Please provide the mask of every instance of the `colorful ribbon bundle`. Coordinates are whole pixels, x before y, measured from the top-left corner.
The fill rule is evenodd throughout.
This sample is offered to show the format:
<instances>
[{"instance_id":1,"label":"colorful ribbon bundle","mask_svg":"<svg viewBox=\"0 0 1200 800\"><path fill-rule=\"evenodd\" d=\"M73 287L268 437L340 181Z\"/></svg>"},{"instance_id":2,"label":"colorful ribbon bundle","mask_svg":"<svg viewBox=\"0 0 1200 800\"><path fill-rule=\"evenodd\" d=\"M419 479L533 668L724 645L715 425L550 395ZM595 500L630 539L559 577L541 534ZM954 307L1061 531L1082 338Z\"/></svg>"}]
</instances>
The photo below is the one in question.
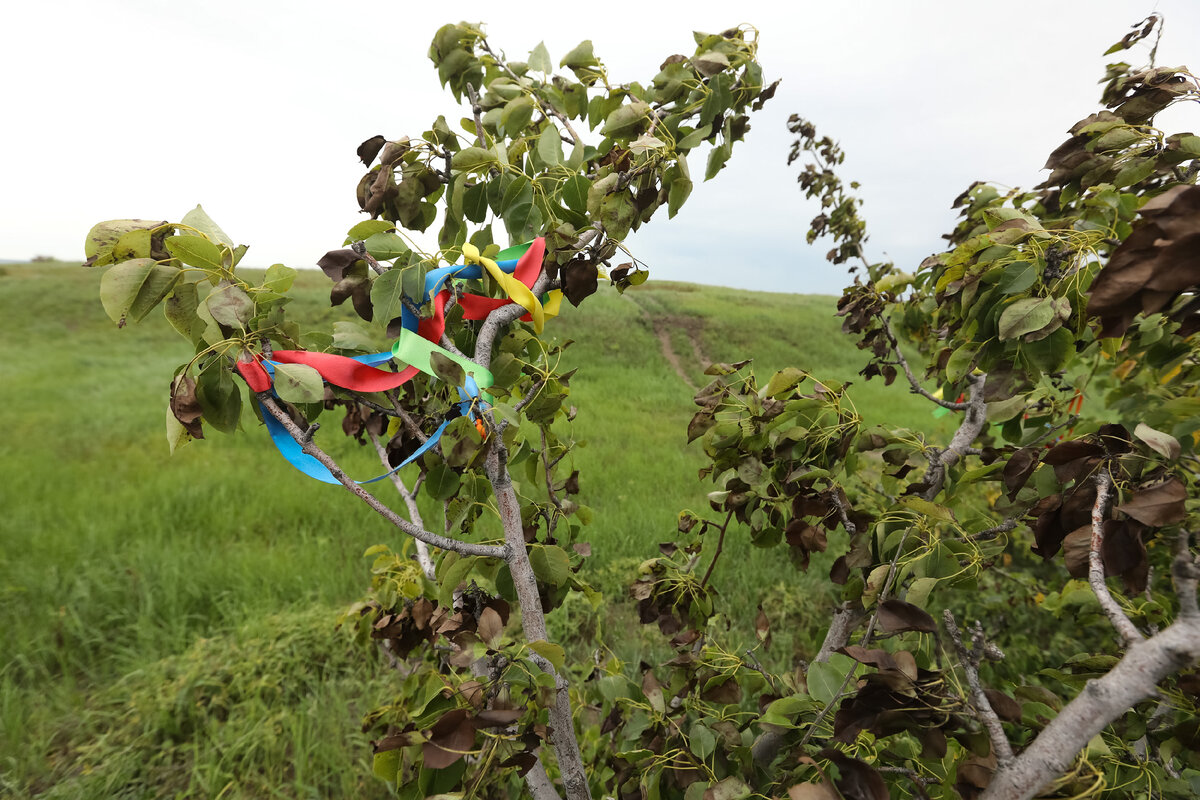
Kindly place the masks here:
<instances>
[{"instance_id":1,"label":"colorful ribbon bundle","mask_svg":"<svg viewBox=\"0 0 1200 800\"><path fill-rule=\"evenodd\" d=\"M486 271L508 295L505 299L466 294L457 297L465 320L483 320L495 309L515 302L529 312L520 319L531 322L536 332L541 333L546 318L558 314L562 292L552 291L544 304L531 291L540 273L546 248L541 237L530 243L499 252L498 261L482 257L477 248L469 244L462 246L466 264L439 268L426 274L423 300L432 298L433 316L420 321L407 303L403 305L401 334L390 351L354 357L307 351L276 350L271 357L236 363L237 369L254 392L272 391L275 364L303 364L316 370L326 382L352 391L367 393L396 389L419 373L436 376L430 359L435 352L463 367L466 377L462 386L456 387L461 398L442 423L412 455L382 475L357 483L366 484L382 480L421 456L434 446L454 418L465 415L475 420L475 404L492 399L483 391L494 383L492 373L470 360L438 345L445 331L445 307L452 293L446 284L451 280L480 279ZM261 415L271 437L281 454L302 473L325 483L340 483L324 465L304 451L277 419L260 406ZM374 366L394 359L408 366L396 373Z\"/></svg>"}]
</instances>

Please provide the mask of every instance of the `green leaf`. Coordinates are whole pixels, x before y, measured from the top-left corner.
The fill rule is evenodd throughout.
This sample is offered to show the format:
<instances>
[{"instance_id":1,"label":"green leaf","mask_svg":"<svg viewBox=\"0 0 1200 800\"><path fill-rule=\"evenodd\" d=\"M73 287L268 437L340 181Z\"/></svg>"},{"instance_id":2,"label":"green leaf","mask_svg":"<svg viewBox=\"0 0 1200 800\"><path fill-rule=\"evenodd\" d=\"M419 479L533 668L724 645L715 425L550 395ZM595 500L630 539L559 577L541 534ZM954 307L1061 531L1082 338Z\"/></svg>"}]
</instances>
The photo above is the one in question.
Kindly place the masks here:
<instances>
[{"instance_id":1,"label":"green leaf","mask_svg":"<svg viewBox=\"0 0 1200 800\"><path fill-rule=\"evenodd\" d=\"M374 312L374 319L385 324L402 315L403 279L403 268L393 267L376 278L371 285L370 296Z\"/></svg>"},{"instance_id":2,"label":"green leaf","mask_svg":"<svg viewBox=\"0 0 1200 800\"><path fill-rule=\"evenodd\" d=\"M560 673L564 672L565 656L563 648L556 644L543 640L537 640L529 643L530 648L540 655L554 666L555 670Z\"/></svg>"},{"instance_id":3,"label":"green leaf","mask_svg":"<svg viewBox=\"0 0 1200 800\"><path fill-rule=\"evenodd\" d=\"M435 350L429 354L431 367L439 379L452 386L462 386L465 381L465 373L463 367L455 361Z\"/></svg>"},{"instance_id":4,"label":"green leaf","mask_svg":"<svg viewBox=\"0 0 1200 800\"><path fill-rule=\"evenodd\" d=\"M487 193L487 183L479 183L472 186L466 187L463 192L463 213L468 220L474 223L482 223L486 218L488 210Z\"/></svg>"},{"instance_id":5,"label":"green leaf","mask_svg":"<svg viewBox=\"0 0 1200 800\"><path fill-rule=\"evenodd\" d=\"M964 377L971 368L975 357L982 345L977 342L966 342L958 347L951 355L945 366L947 381L952 384L956 383Z\"/></svg>"},{"instance_id":6,"label":"green leaf","mask_svg":"<svg viewBox=\"0 0 1200 800\"><path fill-rule=\"evenodd\" d=\"M1063 368L1070 357L1075 352L1074 337L1066 328L1060 328L1042 339L1023 345L1023 351L1031 363L1043 372L1050 373L1056 372Z\"/></svg>"},{"instance_id":7,"label":"green leaf","mask_svg":"<svg viewBox=\"0 0 1200 800\"><path fill-rule=\"evenodd\" d=\"M956 522L955 517L952 511L945 507L915 496L909 495L900 499L900 504L922 515L947 522Z\"/></svg>"},{"instance_id":8,"label":"green leaf","mask_svg":"<svg viewBox=\"0 0 1200 800\"><path fill-rule=\"evenodd\" d=\"M705 180L711 180L725 165L731 154L731 146L729 142L725 142L715 147L710 151L706 169Z\"/></svg>"},{"instance_id":9,"label":"green leaf","mask_svg":"<svg viewBox=\"0 0 1200 800\"><path fill-rule=\"evenodd\" d=\"M553 62L543 41L538 44L529 54L528 65L531 70L548 74L553 71Z\"/></svg>"},{"instance_id":10,"label":"green leaf","mask_svg":"<svg viewBox=\"0 0 1200 800\"><path fill-rule=\"evenodd\" d=\"M390 261L394 259L406 257L409 253L410 249L403 239L393 231L372 234L363 242L367 250L374 258L380 261Z\"/></svg>"},{"instance_id":11,"label":"green leaf","mask_svg":"<svg viewBox=\"0 0 1200 800\"><path fill-rule=\"evenodd\" d=\"M593 51L593 43L589 40L585 40L578 45L566 54L560 63L560 66L571 68L576 68L593 65L597 63Z\"/></svg>"},{"instance_id":12,"label":"green leaf","mask_svg":"<svg viewBox=\"0 0 1200 800\"><path fill-rule=\"evenodd\" d=\"M706 140L711 135L712 129L712 124L705 124L688 134L678 141L677 146L678 149L689 150L698 146Z\"/></svg>"},{"instance_id":13,"label":"green leaf","mask_svg":"<svg viewBox=\"0 0 1200 800\"><path fill-rule=\"evenodd\" d=\"M499 163L499 158L493 150L472 146L460 150L451 157L451 165L453 169L467 172L484 171L488 168Z\"/></svg>"},{"instance_id":14,"label":"green leaf","mask_svg":"<svg viewBox=\"0 0 1200 800\"><path fill-rule=\"evenodd\" d=\"M515 139L530 122L535 106L533 99L528 96L524 95L507 102L501 114L501 125L505 134L509 137Z\"/></svg>"},{"instance_id":15,"label":"green leaf","mask_svg":"<svg viewBox=\"0 0 1200 800\"><path fill-rule=\"evenodd\" d=\"M180 222L201 232L210 240L232 249L234 245L228 235L207 215L202 206L198 205L186 214Z\"/></svg>"},{"instance_id":16,"label":"green leaf","mask_svg":"<svg viewBox=\"0 0 1200 800\"><path fill-rule=\"evenodd\" d=\"M192 438L185 428L176 417L168 403L166 414L166 435L169 447L169 452L173 455L176 450L190 442Z\"/></svg>"},{"instance_id":17,"label":"green leaf","mask_svg":"<svg viewBox=\"0 0 1200 800\"><path fill-rule=\"evenodd\" d=\"M557 127L552 123L548 123L538 138L537 151L539 157L547 167L558 166L562 161L562 144Z\"/></svg>"},{"instance_id":18,"label":"green leaf","mask_svg":"<svg viewBox=\"0 0 1200 800\"><path fill-rule=\"evenodd\" d=\"M220 248L207 239L192 235L172 236L164 241L164 245L169 253L187 265L216 272L222 271L224 267L223 256Z\"/></svg>"},{"instance_id":19,"label":"green leaf","mask_svg":"<svg viewBox=\"0 0 1200 800\"><path fill-rule=\"evenodd\" d=\"M106 312L119 327L123 327L129 320L140 321L172 291L182 274L177 268L158 264L151 258L126 261L112 266L102 276L100 288L100 298Z\"/></svg>"},{"instance_id":20,"label":"green leaf","mask_svg":"<svg viewBox=\"0 0 1200 800\"><path fill-rule=\"evenodd\" d=\"M823 705L827 705L835 699L838 694L846 675L846 669L842 669L829 662L815 662L810 664L806 677L809 695Z\"/></svg>"},{"instance_id":21,"label":"green leaf","mask_svg":"<svg viewBox=\"0 0 1200 800\"><path fill-rule=\"evenodd\" d=\"M1117 173L1112 180L1114 187L1120 188L1133 185L1143 180L1155 172L1156 160L1153 156L1146 158L1131 158Z\"/></svg>"},{"instance_id":22,"label":"green leaf","mask_svg":"<svg viewBox=\"0 0 1200 800\"><path fill-rule=\"evenodd\" d=\"M998 284L1001 294L1019 294L1030 288L1038 278L1038 269L1033 263L1025 262L1014 262L1004 267L1002 276Z\"/></svg>"},{"instance_id":23,"label":"green leaf","mask_svg":"<svg viewBox=\"0 0 1200 800\"><path fill-rule=\"evenodd\" d=\"M561 586L566 582L570 574L570 567L569 556L562 548L555 546L534 545L530 547L529 557L534 573L539 580L554 586Z\"/></svg>"},{"instance_id":24,"label":"green leaf","mask_svg":"<svg viewBox=\"0 0 1200 800\"><path fill-rule=\"evenodd\" d=\"M691 752L704 761L714 752L716 745L716 738L709 726L703 721L696 721L689 729L689 741Z\"/></svg>"},{"instance_id":25,"label":"green leaf","mask_svg":"<svg viewBox=\"0 0 1200 800\"><path fill-rule=\"evenodd\" d=\"M274 365L275 377L274 384L276 392L281 399L293 403L316 403L324 401L324 388L321 376L314 368L300 364L278 363Z\"/></svg>"},{"instance_id":26,"label":"green leaf","mask_svg":"<svg viewBox=\"0 0 1200 800\"><path fill-rule=\"evenodd\" d=\"M396 783L401 763L402 749L393 749L374 754L372 767L373 775L389 784Z\"/></svg>"},{"instance_id":27,"label":"green leaf","mask_svg":"<svg viewBox=\"0 0 1200 800\"><path fill-rule=\"evenodd\" d=\"M223 279L210 293L205 301L205 305L216 322L232 327L244 327L254 315L254 302L244 290L228 281Z\"/></svg>"},{"instance_id":28,"label":"green leaf","mask_svg":"<svg viewBox=\"0 0 1200 800\"><path fill-rule=\"evenodd\" d=\"M924 607L933 588L940 579L931 577L922 577L915 579L909 587L905 599L907 602L920 607Z\"/></svg>"},{"instance_id":29,"label":"green leaf","mask_svg":"<svg viewBox=\"0 0 1200 800\"><path fill-rule=\"evenodd\" d=\"M198 343L202 337L206 324L198 315L199 298L196 284L179 281L167 298L164 307L165 316L172 327L191 343Z\"/></svg>"},{"instance_id":30,"label":"green leaf","mask_svg":"<svg viewBox=\"0 0 1200 800\"><path fill-rule=\"evenodd\" d=\"M1003 340L1012 339L1044 328L1053 320L1056 314L1053 299L1048 297L1030 297L1017 300L1004 309L998 323L999 338Z\"/></svg>"},{"instance_id":31,"label":"green leaf","mask_svg":"<svg viewBox=\"0 0 1200 800\"><path fill-rule=\"evenodd\" d=\"M686 201L693 189L693 182L689 179L685 177L678 177L671 181L668 191L668 212L669 218L673 218Z\"/></svg>"},{"instance_id":32,"label":"green leaf","mask_svg":"<svg viewBox=\"0 0 1200 800\"><path fill-rule=\"evenodd\" d=\"M569 209L582 214L587 213L587 204L588 193L591 187L591 183L585 176L577 174L567 179L564 183L561 190L563 201Z\"/></svg>"},{"instance_id":33,"label":"green leaf","mask_svg":"<svg viewBox=\"0 0 1200 800\"><path fill-rule=\"evenodd\" d=\"M636 133L651 113L649 105L642 101L636 100L626 105L622 105L607 115L601 133L604 137L615 138L629 137Z\"/></svg>"},{"instance_id":34,"label":"green leaf","mask_svg":"<svg viewBox=\"0 0 1200 800\"><path fill-rule=\"evenodd\" d=\"M283 293L288 291L292 286L297 275L297 271L282 264L273 264L267 270L264 280L263 287L275 293Z\"/></svg>"},{"instance_id":35,"label":"green leaf","mask_svg":"<svg viewBox=\"0 0 1200 800\"><path fill-rule=\"evenodd\" d=\"M87 235L84 248L86 260L84 266L103 266L115 262L114 249L124 235L134 230L152 230L169 225L164 221L152 221L136 219L125 219L104 221L93 226Z\"/></svg>"},{"instance_id":36,"label":"green leaf","mask_svg":"<svg viewBox=\"0 0 1200 800\"><path fill-rule=\"evenodd\" d=\"M203 412L203 419L216 429L227 434L235 432L240 419L242 403L241 393L229 370L218 366L219 362L216 362L198 376L196 395Z\"/></svg>"},{"instance_id":37,"label":"green leaf","mask_svg":"<svg viewBox=\"0 0 1200 800\"><path fill-rule=\"evenodd\" d=\"M381 219L372 219L360 222L351 228L348 232L345 244L350 244L357 241L362 241L376 234L394 230L396 226L392 223Z\"/></svg>"},{"instance_id":38,"label":"green leaf","mask_svg":"<svg viewBox=\"0 0 1200 800\"><path fill-rule=\"evenodd\" d=\"M118 262L138 258L152 258L152 232L147 229L139 229L123 234L117 241L113 248L113 261Z\"/></svg>"},{"instance_id":39,"label":"green leaf","mask_svg":"<svg viewBox=\"0 0 1200 800\"><path fill-rule=\"evenodd\" d=\"M332 345L339 349L372 352L379 351L383 345L360 323L356 321L335 321L333 325Z\"/></svg>"},{"instance_id":40,"label":"green leaf","mask_svg":"<svg viewBox=\"0 0 1200 800\"><path fill-rule=\"evenodd\" d=\"M433 499L439 501L448 500L456 494L460 487L461 479L457 473L443 462L437 462L428 471L424 486L427 494Z\"/></svg>"}]
</instances>

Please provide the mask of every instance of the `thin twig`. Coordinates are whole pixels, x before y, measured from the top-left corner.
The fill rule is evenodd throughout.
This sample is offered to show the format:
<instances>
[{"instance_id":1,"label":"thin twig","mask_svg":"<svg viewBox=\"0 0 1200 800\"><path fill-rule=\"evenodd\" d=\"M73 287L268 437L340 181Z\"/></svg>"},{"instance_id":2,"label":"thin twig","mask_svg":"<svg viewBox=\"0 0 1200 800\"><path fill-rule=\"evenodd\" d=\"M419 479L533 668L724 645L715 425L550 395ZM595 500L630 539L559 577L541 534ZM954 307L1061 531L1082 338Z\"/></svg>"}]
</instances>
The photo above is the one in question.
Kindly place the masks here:
<instances>
[{"instance_id":1,"label":"thin twig","mask_svg":"<svg viewBox=\"0 0 1200 800\"><path fill-rule=\"evenodd\" d=\"M582 139L572 126L568 118L552 107L547 108L535 95L530 95L538 109L547 117L552 116L559 120L566 129L575 144L583 145ZM503 58L492 50L486 39L481 39L480 44L483 50L493 57L498 65L516 81L520 84L520 78L508 67Z\"/></svg>"},{"instance_id":2,"label":"thin twig","mask_svg":"<svg viewBox=\"0 0 1200 800\"><path fill-rule=\"evenodd\" d=\"M462 542L427 531L402 518L350 478L331 457L312 441L304 441L304 433L278 404L270 392L258 392L257 398L265 409L278 420L296 442L301 445L304 453L313 457L328 469L335 479L394 526L411 536L430 545L462 554L507 559L509 549L505 546L488 545Z\"/></svg>"},{"instance_id":3,"label":"thin twig","mask_svg":"<svg viewBox=\"0 0 1200 800\"><path fill-rule=\"evenodd\" d=\"M415 525L423 528L424 524L414 494L408 490L398 472L390 472L389 477L405 504L408 510L410 521ZM436 571L430 553L428 545L419 539L416 542L417 560L426 576L432 581L436 580ZM387 469L391 467L386 449L374 432L368 426L367 433L382 463Z\"/></svg>"},{"instance_id":4,"label":"thin twig","mask_svg":"<svg viewBox=\"0 0 1200 800\"><path fill-rule=\"evenodd\" d=\"M967 678L971 693L971 700L979 720L987 731L998 766L1001 770L1013 761L1014 754L999 718L983 690L979 676L978 667L983 657L988 654L988 647L983 638L982 627L977 624L973 637L973 645L969 649L965 644L961 633L950 610L943 610L944 622L955 647Z\"/></svg>"},{"instance_id":5,"label":"thin twig","mask_svg":"<svg viewBox=\"0 0 1200 800\"><path fill-rule=\"evenodd\" d=\"M552 535L556 528L558 519L565 515L562 504L558 498L553 485L553 470L548 452L545 428L540 426L540 433L542 450L541 454L544 466L544 475L548 496L558 513L547 516L547 532Z\"/></svg>"},{"instance_id":6,"label":"thin twig","mask_svg":"<svg viewBox=\"0 0 1200 800\"><path fill-rule=\"evenodd\" d=\"M912 371L891 328L889 319L880 313L879 318L896 360L904 372L910 385L910 392L920 395L942 407L951 410L965 410L969 407L969 403L954 402L937 397L922 386Z\"/></svg>"},{"instance_id":7,"label":"thin twig","mask_svg":"<svg viewBox=\"0 0 1200 800\"><path fill-rule=\"evenodd\" d=\"M1104 536L1103 525L1112 483L1112 478L1107 468L1102 468L1095 478L1097 497L1092 509L1091 540L1090 545L1088 579L1092 589L1102 609L1127 647L1144 640L1134 623L1124 613L1111 594L1105 579L1105 570L1102 557L1102 549Z\"/></svg>"},{"instance_id":8,"label":"thin twig","mask_svg":"<svg viewBox=\"0 0 1200 800\"><path fill-rule=\"evenodd\" d=\"M728 527L733 515L733 511L731 509L727 514L726 518L720 529L720 535L718 541L717 548L701 581L701 586L706 586L709 579L722 552L725 539Z\"/></svg>"},{"instance_id":9,"label":"thin twig","mask_svg":"<svg viewBox=\"0 0 1200 800\"><path fill-rule=\"evenodd\" d=\"M999 534L1011 531L1016 528L1019 523L1016 518L1009 518L994 526L967 536L963 538L968 541L984 541L996 538Z\"/></svg>"}]
</instances>

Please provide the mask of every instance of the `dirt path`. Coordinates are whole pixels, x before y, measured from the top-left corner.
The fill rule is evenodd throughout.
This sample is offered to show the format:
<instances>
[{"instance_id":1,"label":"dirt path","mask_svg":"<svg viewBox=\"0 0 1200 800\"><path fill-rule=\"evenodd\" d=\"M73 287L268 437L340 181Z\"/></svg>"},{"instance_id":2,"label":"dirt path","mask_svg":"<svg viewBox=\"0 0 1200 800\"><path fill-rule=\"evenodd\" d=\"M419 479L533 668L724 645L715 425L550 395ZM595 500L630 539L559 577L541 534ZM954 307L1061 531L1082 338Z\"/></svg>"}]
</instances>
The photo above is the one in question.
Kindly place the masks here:
<instances>
[{"instance_id":1,"label":"dirt path","mask_svg":"<svg viewBox=\"0 0 1200 800\"><path fill-rule=\"evenodd\" d=\"M643 306L634 301L638 305L641 317L648 322L658 341L663 356L676 374L693 393L699 388L689 375L680 354L675 351L671 336L672 329L682 328L687 334L695 364L701 372L712 363L704 354L701 338L703 323L699 318L673 315L665 315L652 313Z\"/></svg>"}]
</instances>

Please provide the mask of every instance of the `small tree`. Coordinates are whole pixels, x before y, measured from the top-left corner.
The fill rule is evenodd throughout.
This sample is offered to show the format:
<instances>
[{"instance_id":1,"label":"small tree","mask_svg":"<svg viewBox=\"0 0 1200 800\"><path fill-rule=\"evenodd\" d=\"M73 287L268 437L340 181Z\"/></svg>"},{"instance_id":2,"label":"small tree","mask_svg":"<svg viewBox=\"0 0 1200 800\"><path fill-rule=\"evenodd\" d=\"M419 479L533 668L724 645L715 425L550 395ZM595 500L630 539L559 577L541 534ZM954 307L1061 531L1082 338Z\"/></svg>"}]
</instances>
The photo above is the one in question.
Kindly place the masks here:
<instances>
[{"instance_id":1,"label":"small tree","mask_svg":"<svg viewBox=\"0 0 1200 800\"><path fill-rule=\"evenodd\" d=\"M537 337L564 297L577 307L605 276L620 292L648 275L635 259L612 268L626 236L664 208L673 217L693 190L688 154L710 144L705 179L715 177L749 128L748 114L772 97L756 59L756 32L743 28L697 35L692 56L670 55L648 82L614 84L587 40L560 61L570 74L557 74L544 44L519 63L492 48L480 27L463 23L439 29L428 52L442 82L472 113L455 127L442 116L419 139L371 137L357 151L368 171L358 185L359 206L371 218L350 228L344 248L327 253L318 264L333 279L332 305L350 300L361 321L310 329L287 308L294 270L276 263L260 280L237 269L247 247L237 245L198 207L178 221L115 220L95 225L86 241L87 266L106 267L99 290L105 309L120 328L159 307L196 353L174 372L167 418L171 449L203 436L207 427L230 433L243 427L243 396L235 376L249 384L251 403L283 454L307 475L342 486L415 541L415 562L407 548L376 547L372 594L351 617L363 635L377 640L404 675L396 703L372 716L389 730L376 746L375 771L411 798L465 789L481 797L515 796L517 775L538 800L559 796L554 777L571 800L592 796L575 729L563 648L548 641L544 615L572 591L591 592L574 574L581 556L570 548L590 513L575 502L579 474L567 471L575 443L570 434L569 375L558 370L561 345ZM407 510L407 520L354 481L314 439L321 413L344 407L343 430L376 450ZM401 230L426 231L439 222L437 253L422 253ZM441 505L438 534L421 517L418 494ZM497 220L511 241L533 243L504 250L492 241ZM509 630L509 602L520 610L521 634ZM408 666L399 662L420 643L425 657ZM410 462L419 473L407 483L396 471ZM509 472L528 467L531 480L517 485ZM498 515L500 531L480 519L485 508ZM397 372L376 367L394 357L406 368ZM390 339L394 349L371 355Z\"/></svg>"},{"instance_id":2,"label":"small tree","mask_svg":"<svg viewBox=\"0 0 1200 800\"><path fill-rule=\"evenodd\" d=\"M799 183L821 206L808 238L833 237L829 260L863 271L837 304L844 326L871 358L861 375L900 383L958 421L952 433L861 425L845 386L790 367L760 383L744 363L713 365L689 431L710 458L712 519L687 511L680 516L680 558L656 558L634 590L644 617L671 633L680 655L642 682L643 700L672 721L665 727L636 723L646 751L680 750L693 761L673 768L706 777L704 797L781 796L819 798L1090 796L1194 797L1200 789L1199 716L1200 611L1197 607L1197 402L1200 263L1200 138L1154 128L1154 115L1177 102L1200 100L1200 88L1186 69L1109 64L1100 111L1077 123L1046 164L1051 176L1032 193L975 183L953 203L963 211L946 252L929 257L911 274L865 259L859 202L835 172L844 156L836 143L796 116L790 162L804 161ZM829 547L839 553L829 573L842 598L824 641L797 674L763 671L753 655L720 657L709 622L718 599L707 585L726 538L741 527L762 547L783 547L800 569ZM1123 51L1153 33L1159 20L1151 16L1108 52ZM694 571L714 534L718 540L701 578ZM752 692L758 711L736 714L737 701ZM771 626L760 608L756 628L765 643ZM912 366L900 343L917 348L923 363ZM1071 648L1065 661L1046 661L1059 648Z\"/></svg>"},{"instance_id":3,"label":"small tree","mask_svg":"<svg viewBox=\"0 0 1200 800\"><path fill-rule=\"evenodd\" d=\"M862 271L838 303L844 327L871 357L862 374L919 393L953 422L948 432L864 426L844 385L789 367L760 382L745 362L712 365L687 435L705 450L712 516L682 511L675 540L642 564L632 591L642 623L656 624L674 652L659 666L572 662L546 636L544 613L583 584L574 535L588 520L570 464L569 376L556 370L561 347L534 335L556 311L556 289L576 304L592 292L623 237L665 204L673 214L691 190L686 153L711 141L707 177L716 174L772 87L763 88L752 39L739 29L698 39L693 57L671 56L650 85L612 86L587 42L562 59L575 78L553 77L543 46L519 64L493 52L479 30L462 24L441 29L430 51L443 82L473 105L462 141L441 118L419 141L370 139L359 150L371 170L359 185L360 206L372 216L320 263L333 280L332 303L350 300L364 321L303 333L285 311L292 271L277 265L255 286L234 269L243 252L198 210L179 223L102 223L89 237L89 264L106 265L101 299L118 325L158 306L197 349L172 382L169 436L174 447L210 427L235 430L242 413L235 372L250 384L263 419L299 468L350 490L415 539L414 551L376 547L372 595L349 615L362 637L375 639L400 672L396 702L377 711L376 771L405 797L450 796L591 796L693 800L1069 796L1193 797L1200 789L1197 714L1200 637L1195 546L1197 459L1196 241L1200 241L1200 138L1153 128L1159 111L1200 94L1187 70L1109 65L1101 111L1079 122L1049 160L1050 178L1031 193L974 184L955 203L963 212L947 249L908 273L866 259L858 200L837 175L842 150L805 120L792 118L801 187L822 204L808 239L833 236L830 260ZM745 604L725 609L712 585L727 538L741 531L808 570L816 554L831 550L832 624L805 664L775 666L764 655L772 624L760 606L747 648L726 632ZM350 479L313 440L316 414L343 405L343 427L393 467L414 458L419 475L408 483L391 474L410 517L404 520ZM384 332L409 368L397 374L335 357L373 351ZM441 218L438 255L417 253L395 226L424 230ZM501 217L512 240L536 243L503 251L490 240L490 215ZM619 290L645 279L635 260L607 273ZM416 502L421 493L440 505L440 535L427 529ZM1125 51L1157 30L1152 16L1109 51ZM605 138L591 146L574 132L585 121ZM523 634L508 630L510 602L520 607ZM481 512L490 507L503 525L493 534Z\"/></svg>"}]
</instances>

